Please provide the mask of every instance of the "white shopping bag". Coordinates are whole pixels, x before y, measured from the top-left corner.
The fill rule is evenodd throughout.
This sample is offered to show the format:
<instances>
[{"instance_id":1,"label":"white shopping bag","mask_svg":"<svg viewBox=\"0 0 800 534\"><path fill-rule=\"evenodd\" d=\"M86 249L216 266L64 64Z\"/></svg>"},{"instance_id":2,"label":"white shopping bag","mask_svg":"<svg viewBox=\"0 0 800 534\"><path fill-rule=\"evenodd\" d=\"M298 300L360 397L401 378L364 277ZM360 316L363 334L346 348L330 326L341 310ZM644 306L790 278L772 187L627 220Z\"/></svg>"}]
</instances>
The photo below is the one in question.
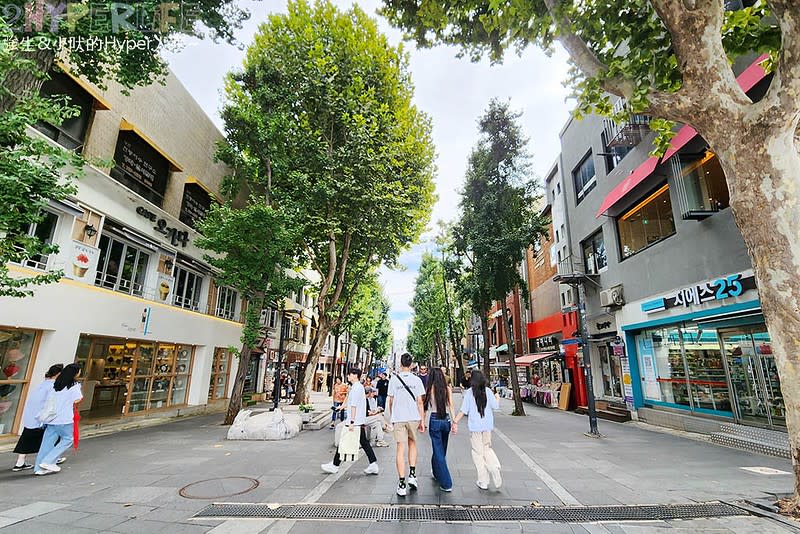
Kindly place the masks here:
<instances>
[{"instance_id":1,"label":"white shopping bag","mask_svg":"<svg viewBox=\"0 0 800 534\"><path fill-rule=\"evenodd\" d=\"M360 427L356 426L349 428L343 427L338 450L341 461L357 461L359 456L360 442Z\"/></svg>"}]
</instances>

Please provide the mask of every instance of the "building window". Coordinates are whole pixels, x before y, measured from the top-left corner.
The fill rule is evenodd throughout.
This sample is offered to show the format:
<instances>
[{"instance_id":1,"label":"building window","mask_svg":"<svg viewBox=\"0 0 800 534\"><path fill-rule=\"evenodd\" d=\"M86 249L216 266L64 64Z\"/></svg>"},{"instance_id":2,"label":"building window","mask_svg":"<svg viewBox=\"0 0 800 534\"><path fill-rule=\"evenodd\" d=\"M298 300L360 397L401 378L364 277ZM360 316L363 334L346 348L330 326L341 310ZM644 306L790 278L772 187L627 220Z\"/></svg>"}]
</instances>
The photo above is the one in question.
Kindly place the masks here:
<instances>
[{"instance_id":1,"label":"building window","mask_svg":"<svg viewBox=\"0 0 800 534\"><path fill-rule=\"evenodd\" d=\"M184 190L179 219L182 222L193 228L201 221L205 218L212 204L212 199L208 192L196 183L188 183L184 185Z\"/></svg>"},{"instance_id":2,"label":"building window","mask_svg":"<svg viewBox=\"0 0 800 534\"><path fill-rule=\"evenodd\" d=\"M230 320L234 320L236 314L236 310L238 295L235 290L223 286L218 288L217 297L216 310L215 315L218 317Z\"/></svg>"},{"instance_id":3,"label":"building window","mask_svg":"<svg viewBox=\"0 0 800 534\"><path fill-rule=\"evenodd\" d=\"M602 229L582 243L582 248L584 265L586 274L597 274L607 266L607 256Z\"/></svg>"},{"instance_id":4,"label":"building window","mask_svg":"<svg viewBox=\"0 0 800 534\"><path fill-rule=\"evenodd\" d=\"M601 133L602 142L604 147L603 154L605 160L606 174L611 172L633 148L633 146L613 146L609 145L608 135L606 131Z\"/></svg>"},{"instance_id":5,"label":"building window","mask_svg":"<svg viewBox=\"0 0 800 534\"><path fill-rule=\"evenodd\" d=\"M261 311L261 324L266 326L271 329L277 328L278 316L278 311L275 307L270 307Z\"/></svg>"},{"instance_id":6,"label":"building window","mask_svg":"<svg viewBox=\"0 0 800 534\"><path fill-rule=\"evenodd\" d=\"M49 245L53 243L53 241L59 217L55 214L45 210L42 215L42 219L38 222L29 224L23 227L23 233L29 236L34 237L40 242ZM46 270L49 261L50 255L36 255L23 261L25 266L40 270Z\"/></svg>"},{"instance_id":7,"label":"building window","mask_svg":"<svg viewBox=\"0 0 800 534\"><path fill-rule=\"evenodd\" d=\"M626 258L674 234L675 227L668 185L664 185L620 216L617 222L618 226L622 259Z\"/></svg>"},{"instance_id":8,"label":"building window","mask_svg":"<svg viewBox=\"0 0 800 534\"><path fill-rule=\"evenodd\" d=\"M200 275L180 267L176 267L176 286L174 298L174 305L187 309L198 311L199 309L203 277Z\"/></svg>"},{"instance_id":9,"label":"building window","mask_svg":"<svg viewBox=\"0 0 800 534\"><path fill-rule=\"evenodd\" d=\"M163 196L165 192L170 170L170 162L143 139L133 131L121 130L118 137L114 158L115 165L110 172L111 177L157 206L161 207L163 203Z\"/></svg>"},{"instance_id":10,"label":"building window","mask_svg":"<svg viewBox=\"0 0 800 534\"><path fill-rule=\"evenodd\" d=\"M95 285L120 292L138 296L142 296L147 269L150 258L148 254L122 241L104 234L99 241L100 252Z\"/></svg>"},{"instance_id":11,"label":"building window","mask_svg":"<svg viewBox=\"0 0 800 534\"><path fill-rule=\"evenodd\" d=\"M596 175L594 163L591 150L584 158L578 166L573 172L573 178L575 185L577 200L579 204L583 199L596 185Z\"/></svg>"},{"instance_id":12,"label":"building window","mask_svg":"<svg viewBox=\"0 0 800 534\"><path fill-rule=\"evenodd\" d=\"M215 348L214 359L211 372L208 401L212 401L226 398L226 394L230 371L230 364L232 357L227 348L220 347Z\"/></svg>"},{"instance_id":13,"label":"building window","mask_svg":"<svg viewBox=\"0 0 800 534\"><path fill-rule=\"evenodd\" d=\"M707 150L700 159L691 159L684 156L680 156L680 181L678 182L681 210L685 219L700 219L725 208L729 207L729 193L724 173L717 157L713 152Z\"/></svg>"},{"instance_id":14,"label":"building window","mask_svg":"<svg viewBox=\"0 0 800 534\"><path fill-rule=\"evenodd\" d=\"M93 108L94 98L69 76L62 72L51 71L49 75L50 79L44 81L41 88L41 95L46 97L67 96L69 100L69 106L78 109L78 115L65 119L59 126L44 122L40 122L34 125L36 129L68 150L81 151L84 143Z\"/></svg>"}]
</instances>

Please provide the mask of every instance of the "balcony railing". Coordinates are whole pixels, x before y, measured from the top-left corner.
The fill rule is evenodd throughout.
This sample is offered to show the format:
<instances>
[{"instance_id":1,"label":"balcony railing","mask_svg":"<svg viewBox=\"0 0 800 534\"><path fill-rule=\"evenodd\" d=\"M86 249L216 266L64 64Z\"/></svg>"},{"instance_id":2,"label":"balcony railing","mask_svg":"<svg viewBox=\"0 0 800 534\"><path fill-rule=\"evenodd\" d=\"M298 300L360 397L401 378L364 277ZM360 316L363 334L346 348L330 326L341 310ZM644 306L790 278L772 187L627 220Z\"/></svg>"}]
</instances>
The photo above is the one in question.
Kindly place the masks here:
<instances>
[{"instance_id":1,"label":"balcony railing","mask_svg":"<svg viewBox=\"0 0 800 534\"><path fill-rule=\"evenodd\" d=\"M626 120L620 122L610 119L604 119L604 134L608 148L621 147L632 147L638 145L650 130L649 124L651 120L650 116L627 112L627 100L619 98L612 108L613 115L617 117L623 115L627 117Z\"/></svg>"}]
</instances>

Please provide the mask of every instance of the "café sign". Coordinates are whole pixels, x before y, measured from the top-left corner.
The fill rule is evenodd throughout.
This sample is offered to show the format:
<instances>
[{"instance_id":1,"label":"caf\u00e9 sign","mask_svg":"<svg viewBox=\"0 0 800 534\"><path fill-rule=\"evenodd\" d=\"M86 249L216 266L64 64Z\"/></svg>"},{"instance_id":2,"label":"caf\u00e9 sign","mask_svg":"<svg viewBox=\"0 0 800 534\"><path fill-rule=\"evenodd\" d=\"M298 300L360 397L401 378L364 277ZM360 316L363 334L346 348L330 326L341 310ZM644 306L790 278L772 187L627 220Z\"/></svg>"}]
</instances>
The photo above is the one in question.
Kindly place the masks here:
<instances>
[{"instance_id":1,"label":"caf\u00e9 sign","mask_svg":"<svg viewBox=\"0 0 800 534\"><path fill-rule=\"evenodd\" d=\"M649 314L664 311L668 309L682 307L686 308L712 301L737 297L750 290L756 289L755 276L739 273L711 281L682 288L673 294L660 298L642 303L641 307L642 311Z\"/></svg>"},{"instance_id":2,"label":"caf\u00e9 sign","mask_svg":"<svg viewBox=\"0 0 800 534\"><path fill-rule=\"evenodd\" d=\"M189 242L189 235L188 231L180 230L174 227L170 227L168 221L164 218L160 218L154 213L142 206L136 208L136 213L142 217L154 223L153 229L167 238L172 246L177 246L186 247Z\"/></svg>"}]
</instances>

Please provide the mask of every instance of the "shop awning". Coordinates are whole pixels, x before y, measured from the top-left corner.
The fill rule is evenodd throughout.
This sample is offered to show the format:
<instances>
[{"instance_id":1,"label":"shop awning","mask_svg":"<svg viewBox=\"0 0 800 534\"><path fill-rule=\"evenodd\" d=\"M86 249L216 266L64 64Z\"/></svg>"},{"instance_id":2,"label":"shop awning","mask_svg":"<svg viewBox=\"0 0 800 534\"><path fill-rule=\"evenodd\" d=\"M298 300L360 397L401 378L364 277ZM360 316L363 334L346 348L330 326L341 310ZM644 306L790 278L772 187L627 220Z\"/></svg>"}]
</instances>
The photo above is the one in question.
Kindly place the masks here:
<instances>
[{"instance_id":1,"label":"shop awning","mask_svg":"<svg viewBox=\"0 0 800 534\"><path fill-rule=\"evenodd\" d=\"M649 158L632 172L632 173L617 185L606 197L596 215L596 217L602 216L615 204L651 174L655 169L659 161L658 157L653 156Z\"/></svg>"},{"instance_id":2,"label":"shop awning","mask_svg":"<svg viewBox=\"0 0 800 534\"><path fill-rule=\"evenodd\" d=\"M596 217L603 215L616 203L652 173L659 161L659 157L650 157L624 180L617 185L606 197L597 213ZM737 82L744 92L748 91L766 76L766 72L761 64L768 58L768 54L764 54L757 59L737 77ZM666 161L696 136L697 132L690 125L684 125L673 138L670 147L661 159L662 163Z\"/></svg>"},{"instance_id":3,"label":"shop awning","mask_svg":"<svg viewBox=\"0 0 800 534\"><path fill-rule=\"evenodd\" d=\"M489 348L490 352L498 353L503 352L507 352L508 348L508 344L503 344L497 347L493 347Z\"/></svg>"},{"instance_id":4,"label":"shop awning","mask_svg":"<svg viewBox=\"0 0 800 534\"><path fill-rule=\"evenodd\" d=\"M558 352L548 352L544 353L529 354L519 357L515 359L515 364L519 366L530 366L535 362L551 358L558 355Z\"/></svg>"}]
</instances>

